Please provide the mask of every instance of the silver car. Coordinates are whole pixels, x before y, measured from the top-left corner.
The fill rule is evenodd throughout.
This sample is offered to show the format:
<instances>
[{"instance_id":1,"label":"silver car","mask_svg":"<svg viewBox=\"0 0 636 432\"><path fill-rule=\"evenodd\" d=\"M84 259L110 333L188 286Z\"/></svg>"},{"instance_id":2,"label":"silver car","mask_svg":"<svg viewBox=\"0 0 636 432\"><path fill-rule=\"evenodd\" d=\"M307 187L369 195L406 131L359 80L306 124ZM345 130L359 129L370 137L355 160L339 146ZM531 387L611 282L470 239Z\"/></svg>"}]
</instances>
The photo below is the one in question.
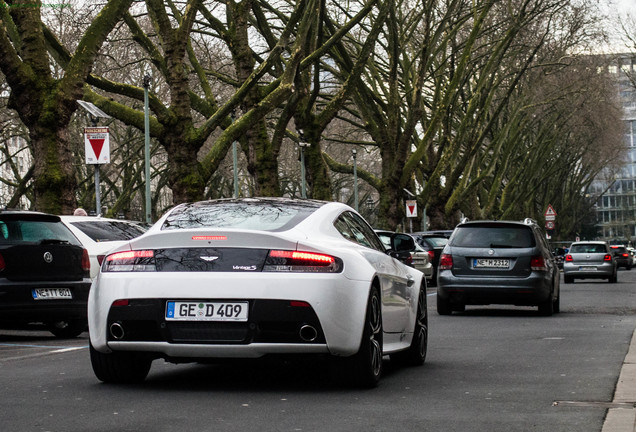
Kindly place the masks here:
<instances>
[{"instance_id":1,"label":"silver car","mask_svg":"<svg viewBox=\"0 0 636 432\"><path fill-rule=\"evenodd\" d=\"M571 283L576 279L586 279L591 278L602 279L606 279L611 283L617 283L617 263L608 244L603 241L583 241L572 243L569 250L568 254L566 254L563 266L564 278L564 283Z\"/></svg>"}]
</instances>

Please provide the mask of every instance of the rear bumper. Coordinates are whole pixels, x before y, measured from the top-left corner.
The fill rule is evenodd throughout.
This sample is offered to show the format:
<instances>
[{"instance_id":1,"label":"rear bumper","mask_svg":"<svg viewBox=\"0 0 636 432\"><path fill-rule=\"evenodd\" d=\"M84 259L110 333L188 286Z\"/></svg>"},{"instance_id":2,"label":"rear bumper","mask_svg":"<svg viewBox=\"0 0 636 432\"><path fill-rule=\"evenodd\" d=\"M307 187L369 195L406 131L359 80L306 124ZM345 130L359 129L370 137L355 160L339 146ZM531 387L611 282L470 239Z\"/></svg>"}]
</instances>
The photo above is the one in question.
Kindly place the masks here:
<instances>
[{"instance_id":1,"label":"rear bumper","mask_svg":"<svg viewBox=\"0 0 636 432\"><path fill-rule=\"evenodd\" d=\"M535 306L547 300L550 296L552 288L550 280L544 275L537 273L532 273L528 278L460 277L454 276L450 270L443 270L438 277L438 286L437 293L443 299L456 303L468 305L507 304L530 306Z\"/></svg>"},{"instance_id":2,"label":"rear bumper","mask_svg":"<svg viewBox=\"0 0 636 432\"><path fill-rule=\"evenodd\" d=\"M76 319L87 319L87 302L91 284L89 278L81 281L67 282L55 282L35 283L31 282L17 283L0 280L0 324L10 325ZM36 288L67 288L71 290L72 299L57 299L37 300L33 298L32 290Z\"/></svg>"},{"instance_id":3,"label":"rear bumper","mask_svg":"<svg viewBox=\"0 0 636 432\"><path fill-rule=\"evenodd\" d=\"M584 279L588 278L605 279L612 277L615 272L615 265L612 263L593 265L588 264L582 265L579 263L573 263L565 262L563 268L564 276L575 278L580 278Z\"/></svg>"}]
</instances>

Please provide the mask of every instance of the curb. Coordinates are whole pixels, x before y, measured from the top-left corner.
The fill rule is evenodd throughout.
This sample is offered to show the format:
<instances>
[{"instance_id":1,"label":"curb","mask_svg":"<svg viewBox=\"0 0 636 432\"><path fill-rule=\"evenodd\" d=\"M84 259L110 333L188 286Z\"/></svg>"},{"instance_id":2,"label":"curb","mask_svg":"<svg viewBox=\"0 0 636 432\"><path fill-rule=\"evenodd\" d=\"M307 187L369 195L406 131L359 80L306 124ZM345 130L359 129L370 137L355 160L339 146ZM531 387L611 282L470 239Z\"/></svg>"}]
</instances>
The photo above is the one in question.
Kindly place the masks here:
<instances>
[{"instance_id":1,"label":"curb","mask_svg":"<svg viewBox=\"0 0 636 432\"><path fill-rule=\"evenodd\" d=\"M631 404L632 408L612 408L608 410L603 426L602 432L636 432L636 331L633 332L629 350L624 360L619 377L613 399L613 403Z\"/></svg>"}]
</instances>

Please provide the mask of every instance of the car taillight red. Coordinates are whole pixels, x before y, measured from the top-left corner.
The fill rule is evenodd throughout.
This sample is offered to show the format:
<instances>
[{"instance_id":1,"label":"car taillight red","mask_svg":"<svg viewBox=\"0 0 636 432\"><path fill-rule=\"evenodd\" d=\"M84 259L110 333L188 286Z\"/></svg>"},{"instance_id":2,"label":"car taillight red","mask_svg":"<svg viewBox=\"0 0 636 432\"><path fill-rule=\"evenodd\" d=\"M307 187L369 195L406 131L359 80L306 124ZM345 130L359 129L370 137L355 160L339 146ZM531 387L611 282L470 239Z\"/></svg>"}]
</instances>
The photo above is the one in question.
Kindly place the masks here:
<instances>
[{"instance_id":1,"label":"car taillight red","mask_svg":"<svg viewBox=\"0 0 636 432\"><path fill-rule=\"evenodd\" d=\"M438 266L440 270L451 270L453 266L453 260L452 255L448 254L442 254L440 258L439 265L440 266Z\"/></svg>"},{"instance_id":2,"label":"car taillight red","mask_svg":"<svg viewBox=\"0 0 636 432\"><path fill-rule=\"evenodd\" d=\"M533 256L531 259L531 270L536 271L546 271L547 267L543 256Z\"/></svg>"},{"instance_id":3,"label":"car taillight red","mask_svg":"<svg viewBox=\"0 0 636 432\"><path fill-rule=\"evenodd\" d=\"M300 272L329 273L340 272L342 269L342 263L340 259L329 255L310 252L283 250L270 250L264 266L263 271L268 272Z\"/></svg>"},{"instance_id":4,"label":"car taillight red","mask_svg":"<svg viewBox=\"0 0 636 432\"><path fill-rule=\"evenodd\" d=\"M2 271L4 270L6 266L3 256L0 253L0 271Z\"/></svg>"},{"instance_id":5,"label":"car taillight red","mask_svg":"<svg viewBox=\"0 0 636 432\"><path fill-rule=\"evenodd\" d=\"M572 255L569 254L565 256L565 261L570 262L574 261L573 260L573 259Z\"/></svg>"},{"instance_id":6,"label":"car taillight red","mask_svg":"<svg viewBox=\"0 0 636 432\"><path fill-rule=\"evenodd\" d=\"M135 250L129 251L117 252L106 256L102 267L102 272L140 272L155 271L154 250Z\"/></svg>"},{"instance_id":7,"label":"car taillight red","mask_svg":"<svg viewBox=\"0 0 636 432\"><path fill-rule=\"evenodd\" d=\"M86 249L83 249L82 260L82 268L85 272L86 271L90 272L90 260L88 252Z\"/></svg>"},{"instance_id":8,"label":"car taillight red","mask_svg":"<svg viewBox=\"0 0 636 432\"><path fill-rule=\"evenodd\" d=\"M431 262L432 263L434 259L435 253L434 255L434 251L430 250L428 251L427 251L429 258L429 262Z\"/></svg>"},{"instance_id":9,"label":"car taillight red","mask_svg":"<svg viewBox=\"0 0 636 432\"><path fill-rule=\"evenodd\" d=\"M612 256L610 254L606 254L604 257L604 261L612 261Z\"/></svg>"}]
</instances>

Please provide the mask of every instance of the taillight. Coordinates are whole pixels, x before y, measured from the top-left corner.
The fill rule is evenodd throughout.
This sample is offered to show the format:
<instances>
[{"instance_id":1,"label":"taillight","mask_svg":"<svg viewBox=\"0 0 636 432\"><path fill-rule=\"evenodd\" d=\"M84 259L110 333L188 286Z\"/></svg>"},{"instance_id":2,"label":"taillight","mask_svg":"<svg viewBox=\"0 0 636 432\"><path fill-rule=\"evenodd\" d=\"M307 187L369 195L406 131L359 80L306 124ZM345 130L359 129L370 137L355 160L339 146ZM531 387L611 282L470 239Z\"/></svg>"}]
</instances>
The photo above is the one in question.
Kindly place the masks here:
<instances>
[{"instance_id":1,"label":"taillight","mask_svg":"<svg viewBox=\"0 0 636 432\"><path fill-rule=\"evenodd\" d=\"M431 262L432 263L434 259L435 253L434 255L434 251L430 250L428 251L427 251L429 258L429 262Z\"/></svg>"},{"instance_id":2,"label":"taillight","mask_svg":"<svg viewBox=\"0 0 636 432\"><path fill-rule=\"evenodd\" d=\"M573 260L573 259L572 255L569 254L565 256L565 261L570 262L574 261ZM606 256L607 258L607 255Z\"/></svg>"},{"instance_id":3,"label":"taillight","mask_svg":"<svg viewBox=\"0 0 636 432\"><path fill-rule=\"evenodd\" d=\"M4 270L6 266L3 256L0 253L0 271L2 271Z\"/></svg>"},{"instance_id":4,"label":"taillight","mask_svg":"<svg viewBox=\"0 0 636 432\"><path fill-rule=\"evenodd\" d=\"M626 253L623 253L622 256L626 258L626 257L630 256Z\"/></svg>"},{"instance_id":5,"label":"taillight","mask_svg":"<svg viewBox=\"0 0 636 432\"><path fill-rule=\"evenodd\" d=\"M97 255L96 257L99 265L101 266L104 260L105 256L106 255Z\"/></svg>"},{"instance_id":6,"label":"taillight","mask_svg":"<svg viewBox=\"0 0 636 432\"><path fill-rule=\"evenodd\" d=\"M536 271L547 271L547 267L544 259L543 256L533 256L531 259L530 267L531 265L531 270Z\"/></svg>"},{"instance_id":7,"label":"taillight","mask_svg":"<svg viewBox=\"0 0 636 432\"><path fill-rule=\"evenodd\" d=\"M405 261L405 264L412 266L414 261L413 258L412 254L409 254Z\"/></svg>"},{"instance_id":8,"label":"taillight","mask_svg":"<svg viewBox=\"0 0 636 432\"><path fill-rule=\"evenodd\" d=\"M604 261L612 261L612 256L610 254L606 254L604 257Z\"/></svg>"},{"instance_id":9,"label":"taillight","mask_svg":"<svg viewBox=\"0 0 636 432\"><path fill-rule=\"evenodd\" d=\"M448 254L442 254L440 258L439 265L440 266L438 266L440 270L451 270L453 266L453 260L452 255Z\"/></svg>"},{"instance_id":10,"label":"taillight","mask_svg":"<svg viewBox=\"0 0 636 432\"><path fill-rule=\"evenodd\" d=\"M131 251L117 252L106 256L102 268L102 272L143 272L154 271L156 270L153 250L135 250Z\"/></svg>"},{"instance_id":11,"label":"taillight","mask_svg":"<svg viewBox=\"0 0 636 432\"><path fill-rule=\"evenodd\" d=\"M83 249L82 260L82 268L85 272L86 271L90 272L90 260L88 252L86 249Z\"/></svg>"},{"instance_id":12,"label":"taillight","mask_svg":"<svg viewBox=\"0 0 636 432\"><path fill-rule=\"evenodd\" d=\"M329 255L310 252L283 250L270 250L264 266L263 271L270 272L300 272L331 273L340 272L342 269L342 263L340 259Z\"/></svg>"}]
</instances>

